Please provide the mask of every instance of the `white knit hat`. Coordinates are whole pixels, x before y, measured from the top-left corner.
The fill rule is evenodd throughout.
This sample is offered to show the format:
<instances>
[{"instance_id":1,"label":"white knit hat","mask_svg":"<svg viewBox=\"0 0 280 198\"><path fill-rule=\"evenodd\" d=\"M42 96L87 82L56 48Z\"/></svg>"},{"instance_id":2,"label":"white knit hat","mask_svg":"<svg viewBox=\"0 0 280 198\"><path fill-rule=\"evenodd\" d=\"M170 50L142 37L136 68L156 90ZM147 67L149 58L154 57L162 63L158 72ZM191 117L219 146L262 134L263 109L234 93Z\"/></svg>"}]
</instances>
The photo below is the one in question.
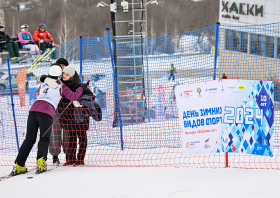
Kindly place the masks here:
<instances>
[{"instance_id":1,"label":"white knit hat","mask_svg":"<svg viewBox=\"0 0 280 198\"><path fill-rule=\"evenodd\" d=\"M61 67L57 65L54 65L49 68L49 73L48 71L49 76L56 77L58 77L62 75L62 71Z\"/></svg>"},{"instance_id":2,"label":"white knit hat","mask_svg":"<svg viewBox=\"0 0 280 198\"><path fill-rule=\"evenodd\" d=\"M69 64L71 65L65 67L63 70L63 72L69 74L71 78L72 77L73 77L75 73L75 66L73 64Z\"/></svg>"}]
</instances>

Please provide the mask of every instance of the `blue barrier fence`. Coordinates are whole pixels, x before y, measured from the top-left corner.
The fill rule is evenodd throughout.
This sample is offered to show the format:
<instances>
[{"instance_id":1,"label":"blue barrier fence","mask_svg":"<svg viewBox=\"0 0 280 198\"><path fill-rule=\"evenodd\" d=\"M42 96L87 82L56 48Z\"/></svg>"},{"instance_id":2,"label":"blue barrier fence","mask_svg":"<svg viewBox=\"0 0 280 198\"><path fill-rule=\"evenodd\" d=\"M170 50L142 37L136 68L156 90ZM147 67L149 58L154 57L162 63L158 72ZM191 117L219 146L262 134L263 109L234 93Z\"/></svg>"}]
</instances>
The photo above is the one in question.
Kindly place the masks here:
<instances>
[{"instance_id":1,"label":"blue barrier fence","mask_svg":"<svg viewBox=\"0 0 280 198\"><path fill-rule=\"evenodd\" d=\"M279 80L278 68L280 52L279 23L254 26L225 26L216 24L200 30L174 35L159 37L152 37L136 39L117 39L111 38L111 42L115 66L115 71L117 78L117 83L120 92L127 92L135 90L143 90L162 87L174 86L178 84L193 82L197 82L219 78L225 73L230 78L256 79L271 80ZM115 93L113 71L111 65L109 44L106 37L81 37L59 46L47 57L42 61L35 64L38 55L30 55L22 57L22 60L11 64L11 75L15 75L20 68L27 67L29 79L26 80L36 79L37 86L39 76L47 73L48 67L60 57L66 58L68 62L75 65L78 73L83 81L91 80L90 86L96 95L101 95L100 99L103 106L106 106L105 95ZM8 64L6 60L0 64L2 79L4 80L0 82L0 90L8 90L9 86L7 82ZM155 100L143 92L144 97L148 100ZM13 91L17 91L17 84L14 82L12 86ZM32 94L32 87L27 86ZM174 65L174 69L171 69L171 65Z\"/></svg>"}]
</instances>

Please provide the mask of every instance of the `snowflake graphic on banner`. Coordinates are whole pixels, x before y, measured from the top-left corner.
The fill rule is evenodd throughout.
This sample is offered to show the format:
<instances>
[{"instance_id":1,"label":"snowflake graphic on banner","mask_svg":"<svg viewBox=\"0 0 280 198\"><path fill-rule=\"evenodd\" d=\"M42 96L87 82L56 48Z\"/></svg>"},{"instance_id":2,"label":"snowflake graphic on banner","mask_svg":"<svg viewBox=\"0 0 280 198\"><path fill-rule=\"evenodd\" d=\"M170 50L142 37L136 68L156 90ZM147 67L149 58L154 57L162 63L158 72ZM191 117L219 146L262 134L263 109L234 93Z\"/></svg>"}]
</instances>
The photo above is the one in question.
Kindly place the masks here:
<instances>
[{"instance_id":1,"label":"snowflake graphic on banner","mask_svg":"<svg viewBox=\"0 0 280 198\"><path fill-rule=\"evenodd\" d=\"M267 156L273 156L272 149L272 138L274 131L274 86L273 82L269 81L250 81L250 84L245 84L245 82L242 82L247 89L238 96L242 96L243 100L243 104L241 103L235 103L235 108L240 108L247 109L245 108L257 109L251 122L251 124L245 124L246 114L244 115L242 123L236 123L224 124L223 129L222 140L223 144L222 149L226 152L230 152L239 153L260 155ZM262 111L262 118L258 119L261 115L256 113ZM240 97L235 100L240 101Z\"/></svg>"}]
</instances>

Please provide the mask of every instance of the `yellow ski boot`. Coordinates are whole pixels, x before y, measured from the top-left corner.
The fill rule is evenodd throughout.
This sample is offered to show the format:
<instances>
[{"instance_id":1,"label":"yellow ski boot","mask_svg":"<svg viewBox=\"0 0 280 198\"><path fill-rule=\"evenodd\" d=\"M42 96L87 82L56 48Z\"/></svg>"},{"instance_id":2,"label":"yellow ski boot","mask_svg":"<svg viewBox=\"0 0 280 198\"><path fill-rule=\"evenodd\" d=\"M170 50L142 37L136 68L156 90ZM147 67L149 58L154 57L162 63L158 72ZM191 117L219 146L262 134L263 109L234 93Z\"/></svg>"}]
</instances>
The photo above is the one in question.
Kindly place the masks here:
<instances>
[{"instance_id":1,"label":"yellow ski boot","mask_svg":"<svg viewBox=\"0 0 280 198\"><path fill-rule=\"evenodd\" d=\"M17 162L16 164L13 168L12 172L9 174L12 176L14 176L28 172L27 171L27 169L24 165L23 167L18 165Z\"/></svg>"},{"instance_id":2,"label":"yellow ski boot","mask_svg":"<svg viewBox=\"0 0 280 198\"><path fill-rule=\"evenodd\" d=\"M41 157L41 158L37 160L37 165L36 174L39 174L47 171L47 165L45 161L44 157Z\"/></svg>"}]
</instances>

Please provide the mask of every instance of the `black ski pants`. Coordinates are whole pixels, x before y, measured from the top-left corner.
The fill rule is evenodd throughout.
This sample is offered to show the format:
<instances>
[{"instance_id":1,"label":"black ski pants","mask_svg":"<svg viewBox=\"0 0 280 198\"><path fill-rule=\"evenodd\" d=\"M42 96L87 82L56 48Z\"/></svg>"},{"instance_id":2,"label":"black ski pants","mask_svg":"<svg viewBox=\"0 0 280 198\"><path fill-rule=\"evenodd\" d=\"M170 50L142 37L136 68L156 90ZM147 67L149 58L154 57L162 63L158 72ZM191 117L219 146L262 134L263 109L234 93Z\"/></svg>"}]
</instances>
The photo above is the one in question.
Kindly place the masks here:
<instances>
[{"instance_id":1,"label":"black ski pants","mask_svg":"<svg viewBox=\"0 0 280 198\"><path fill-rule=\"evenodd\" d=\"M172 76L173 78L173 82L175 79L175 78L174 74L170 74L169 81L171 78Z\"/></svg>"},{"instance_id":2,"label":"black ski pants","mask_svg":"<svg viewBox=\"0 0 280 198\"><path fill-rule=\"evenodd\" d=\"M44 51L48 48L52 48L52 45L49 43L45 42L43 43L39 43L39 46L40 50Z\"/></svg>"},{"instance_id":3,"label":"black ski pants","mask_svg":"<svg viewBox=\"0 0 280 198\"><path fill-rule=\"evenodd\" d=\"M39 43L39 46L40 50L44 51L48 48L53 48L52 44L44 42L45 43ZM54 60L55 58L55 52L56 51L52 52L51 56Z\"/></svg>"},{"instance_id":4,"label":"black ski pants","mask_svg":"<svg viewBox=\"0 0 280 198\"><path fill-rule=\"evenodd\" d=\"M68 161L73 162L77 161L76 160L80 161L84 161L85 156L87 147L87 135L85 130L70 130L68 131L69 135L69 139L68 156ZM77 136L79 140L79 148L77 156L77 160L76 158L77 140Z\"/></svg>"},{"instance_id":5,"label":"black ski pants","mask_svg":"<svg viewBox=\"0 0 280 198\"><path fill-rule=\"evenodd\" d=\"M50 136L52 129L48 127L52 126L53 119L51 116L45 113L38 112L34 112L30 111L29 114L27 122L27 131L25 139L21 146L15 162L16 163L21 166L25 166L25 163L34 144L35 144L38 131L38 128L40 128L40 139L38 143L37 161L39 158L44 157L45 161L47 158L48 149L50 141ZM48 131L43 138L43 134L48 130Z\"/></svg>"}]
</instances>

